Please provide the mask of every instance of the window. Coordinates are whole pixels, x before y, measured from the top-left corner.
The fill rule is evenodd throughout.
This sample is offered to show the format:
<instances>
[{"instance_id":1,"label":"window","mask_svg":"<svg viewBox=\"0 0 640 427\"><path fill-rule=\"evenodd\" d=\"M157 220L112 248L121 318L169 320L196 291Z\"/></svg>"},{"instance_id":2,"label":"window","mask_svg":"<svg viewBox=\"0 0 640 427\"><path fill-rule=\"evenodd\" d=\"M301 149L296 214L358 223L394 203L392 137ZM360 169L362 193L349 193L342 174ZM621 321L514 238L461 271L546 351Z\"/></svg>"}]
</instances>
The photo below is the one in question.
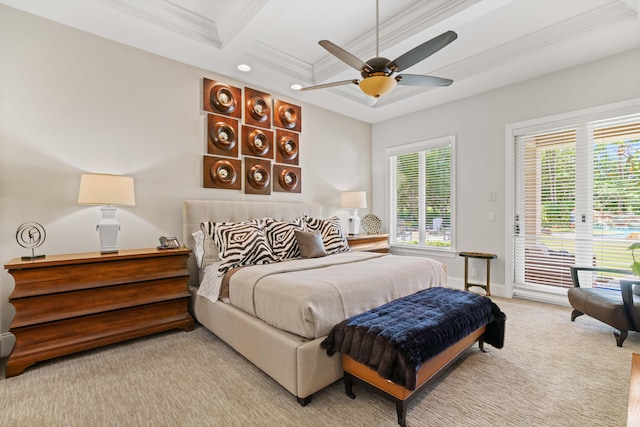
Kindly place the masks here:
<instances>
[{"instance_id":1,"label":"window","mask_svg":"<svg viewBox=\"0 0 640 427\"><path fill-rule=\"evenodd\" d=\"M390 219L391 244L406 247L425 248L448 251L453 250L452 244L454 227L453 190L455 188L453 180L454 150L455 136L441 138L387 149L389 172Z\"/></svg>"},{"instance_id":2,"label":"window","mask_svg":"<svg viewBox=\"0 0 640 427\"><path fill-rule=\"evenodd\" d=\"M543 125L532 131L525 131L515 137L514 252L514 284L526 287L542 285L563 288L571 287L570 265L607 267L629 269L632 262L632 255L628 248L630 244L640 240L640 114L628 114L604 119L578 121L559 127L545 129ZM593 278L593 286L615 286L615 276Z\"/></svg>"}]
</instances>

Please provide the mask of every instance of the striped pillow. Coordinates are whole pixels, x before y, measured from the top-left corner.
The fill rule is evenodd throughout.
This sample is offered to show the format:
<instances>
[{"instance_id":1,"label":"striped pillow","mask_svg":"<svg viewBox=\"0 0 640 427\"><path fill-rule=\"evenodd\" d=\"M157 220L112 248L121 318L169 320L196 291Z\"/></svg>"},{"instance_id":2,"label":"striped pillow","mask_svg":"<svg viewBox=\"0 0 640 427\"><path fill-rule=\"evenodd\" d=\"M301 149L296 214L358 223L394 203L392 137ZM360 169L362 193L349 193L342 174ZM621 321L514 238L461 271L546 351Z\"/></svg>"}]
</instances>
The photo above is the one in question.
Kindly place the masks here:
<instances>
[{"instance_id":1,"label":"striped pillow","mask_svg":"<svg viewBox=\"0 0 640 427\"><path fill-rule=\"evenodd\" d=\"M268 242L261 224L262 220L254 220L245 222L235 223L225 222L212 224L213 239L218 248L218 255L220 259L220 265L217 271L222 275L233 268L241 266L272 263L277 260Z\"/></svg>"},{"instance_id":2,"label":"striped pillow","mask_svg":"<svg viewBox=\"0 0 640 427\"><path fill-rule=\"evenodd\" d=\"M302 218L298 218L290 221L280 221L270 218L265 218L264 230L268 241L274 254L279 261L283 260L297 258L301 256L298 244L294 234L295 230L304 231L304 223Z\"/></svg>"},{"instance_id":3,"label":"striped pillow","mask_svg":"<svg viewBox=\"0 0 640 427\"><path fill-rule=\"evenodd\" d=\"M306 225L309 230L315 230L320 231L325 250L328 254L332 254L349 251L349 247L348 242L342 230L339 218L335 216L327 219L305 218Z\"/></svg>"}]
</instances>

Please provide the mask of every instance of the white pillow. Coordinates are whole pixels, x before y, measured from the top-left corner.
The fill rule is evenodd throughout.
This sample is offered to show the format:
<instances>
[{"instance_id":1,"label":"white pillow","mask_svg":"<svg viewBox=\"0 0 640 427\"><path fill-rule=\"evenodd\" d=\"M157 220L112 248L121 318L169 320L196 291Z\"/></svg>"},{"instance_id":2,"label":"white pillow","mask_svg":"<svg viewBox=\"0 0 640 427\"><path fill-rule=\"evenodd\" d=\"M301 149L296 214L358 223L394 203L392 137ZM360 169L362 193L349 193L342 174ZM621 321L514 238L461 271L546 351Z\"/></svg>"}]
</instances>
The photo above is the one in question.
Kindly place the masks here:
<instances>
[{"instance_id":1,"label":"white pillow","mask_svg":"<svg viewBox=\"0 0 640 427\"><path fill-rule=\"evenodd\" d=\"M202 261L202 266L203 268L215 262L219 261L218 249L214 241L214 222L204 222L199 225L205 236L204 239L204 255Z\"/></svg>"},{"instance_id":2,"label":"white pillow","mask_svg":"<svg viewBox=\"0 0 640 427\"><path fill-rule=\"evenodd\" d=\"M204 245L205 234L201 231L198 231L191 234L194 240L194 244L193 251L194 255L198 268L202 268L202 263L205 252Z\"/></svg>"},{"instance_id":3,"label":"white pillow","mask_svg":"<svg viewBox=\"0 0 640 427\"><path fill-rule=\"evenodd\" d=\"M197 291L197 294L206 298L214 302L218 300L220 292L222 277L218 273L220 261L212 263L208 266L199 270L200 280L200 285Z\"/></svg>"}]
</instances>

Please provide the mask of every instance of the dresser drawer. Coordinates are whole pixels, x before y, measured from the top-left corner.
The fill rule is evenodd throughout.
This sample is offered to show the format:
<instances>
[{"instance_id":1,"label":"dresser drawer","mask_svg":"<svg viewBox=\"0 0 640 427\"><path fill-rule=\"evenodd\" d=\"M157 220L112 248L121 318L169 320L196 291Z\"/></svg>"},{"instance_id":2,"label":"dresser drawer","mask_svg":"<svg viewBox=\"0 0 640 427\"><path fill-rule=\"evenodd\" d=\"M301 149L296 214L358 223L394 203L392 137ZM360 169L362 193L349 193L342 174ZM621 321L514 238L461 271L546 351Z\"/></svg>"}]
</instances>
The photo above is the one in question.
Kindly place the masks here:
<instances>
[{"instance_id":1,"label":"dresser drawer","mask_svg":"<svg viewBox=\"0 0 640 427\"><path fill-rule=\"evenodd\" d=\"M116 285L125 283L145 281L170 277L187 276L185 257L176 257L148 258L138 259L133 262L129 260L113 260L106 262L87 263L72 265L65 265L17 270L10 272L15 280L16 286L10 298L21 298L39 295Z\"/></svg>"},{"instance_id":2,"label":"dresser drawer","mask_svg":"<svg viewBox=\"0 0 640 427\"><path fill-rule=\"evenodd\" d=\"M186 298L190 295L187 290L187 277L177 277L166 279L156 280L92 289L18 299L11 302L16 311L16 315L10 327L15 328L90 314L181 298Z\"/></svg>"}]
</instances>

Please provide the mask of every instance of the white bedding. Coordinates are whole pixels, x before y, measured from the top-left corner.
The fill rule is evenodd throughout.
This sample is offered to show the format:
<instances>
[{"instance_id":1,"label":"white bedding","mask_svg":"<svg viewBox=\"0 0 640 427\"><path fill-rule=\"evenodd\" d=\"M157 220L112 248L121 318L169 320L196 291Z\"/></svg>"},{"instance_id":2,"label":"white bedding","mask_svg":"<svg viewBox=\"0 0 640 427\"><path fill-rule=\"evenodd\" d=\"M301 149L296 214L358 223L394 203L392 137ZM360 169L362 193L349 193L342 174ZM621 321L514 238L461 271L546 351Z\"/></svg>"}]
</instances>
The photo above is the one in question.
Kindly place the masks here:
<instances>
[{"instance_id":1,"label":"white bedding","mask_svg":"<svg viewBox=\"0 0 640 427\"><path fill-rule=\"evenodd\" d=\"M447 278L447 269L442 263L428 258L399 256L366 252L345 252L321 258L299 259L271 264L242 267L229 280L229 300L232 305L264 321L273 327L311 339L325 336L334 325L351 316L371 309L393 300L433 286L445 285Z\"/></svg>"}]
</instances>

